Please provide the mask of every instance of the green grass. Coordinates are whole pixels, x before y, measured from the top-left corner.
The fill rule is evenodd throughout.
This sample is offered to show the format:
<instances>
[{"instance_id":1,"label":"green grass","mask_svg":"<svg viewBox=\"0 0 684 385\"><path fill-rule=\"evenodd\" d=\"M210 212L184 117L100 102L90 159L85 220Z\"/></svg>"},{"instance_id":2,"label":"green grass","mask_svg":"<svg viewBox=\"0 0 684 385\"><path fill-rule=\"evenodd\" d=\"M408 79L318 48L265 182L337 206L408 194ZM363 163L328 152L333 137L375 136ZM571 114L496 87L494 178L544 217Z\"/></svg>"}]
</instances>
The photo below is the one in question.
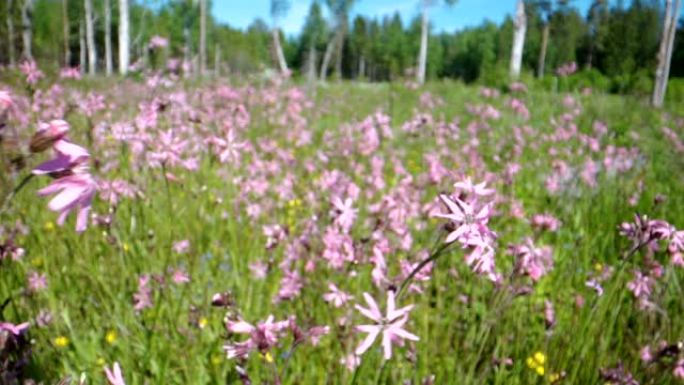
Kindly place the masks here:
<instances>
[{"instance_id":1,"label":"green grass","mask_svg":"<svg viewBox=\"0 0 684 385\"><path fill-rule=\"evenodd\" d=\"M19 218L32 230L15 241L27 250L23 260L1 262L0 299L13 297L1 318L15 323L35 318L40 310L48 310L54 318L47 327L30 327L33 354L29 374L49 384L70 373L75 379L83 371L93 383L103 383L102 365L120 361L128 384L239 384L233 363L223 356L225 311L209 306L213 293L230 290L244 319L253 323L272 314L281 320L293 313L302 325L331 325L331 333L317 346L304 345L295 351L282 382L286 384L351 384L353 375L339 361L361 341L350 326L366 321L350 306L338 310L322 301L330 280L360 300L363 290L382 297L370 280L370 265L355 265L356 277L326 269L321 259L316 274L304 275L306 283L299 298L274 304L280 277L277 266L265 280L254 280L247 265L253 260L273 260L275 267L283 257L283 247L265 251L261 225L276 223L299 223L315 213L326 223L326 202L312 203L305 200L321 173L308 174L302 163L322 149L333 150L336 145L324 142L328 132L337 133L341 124L356 122L380 109L391 116L396 138L382 143L388 189L397 182L390 158L396 155L415 178L427 169L423 156L437 149L433 134L428 131L415 136L403 134L398 128L419 109L447 123L458 117L462 135L447 142L448 152L454 155L444 165L461 173L483 175L462 157L469 123L475 119L467 113L467 104L491 103L504 112L501 119L487 122L494 130L482 136L478 151L488 171L501 174L506 160L512 159L513 127L533 126L537 137L554 131L550 121L565 112L562 95L538 92L523 96L532 116L526 123L503 106L507 96L494 100L483 100L477 89L454 83L430 84L426 89L446 102L431 112L418 107L421 90L411 90L399 85L360 85L344 83L317 88L313 107L302 112L314 134L313 144L295 149L286 142L287 129L268 122L269 107L257 102L251 106L251 126L244 139L271 138L294 153L295 163L288 171L296 175L294 192L306 204L289 214L282 201L257 222L233 204L241 189L231 178L244 175L249 159L236 168L203 158L198 172L174 171L183 181L166 185L161 170L132 165L121 152L121 166L99 178L125 178L144 190L144 198L121 201L110 229L92 227L80 235L73 231L73 218L62 228L53 226L56 216L34 192L48 181L36 177L12 203L12 210L1 218L6 227ZM495 185L501 196L518 199L527 214L549 212L563 222L559 232L541 235L537 243L553 246L555 267L527 296L516 296L469 271L458 248L439 258L423 295L407 294L401 302L415 304L407 329L420 336L421 341L396 350L393 359L385 364L377 344L363 358L356 384L419 384L425 376L436 375L436 384L545 384L552 373L565 372L564 384L602 384L598 370L621 362L645 384L677 384L668 367L640 363L640 346L683 339L681 270L668 264L653 296L660 312L643 312L626 287L633 269L643 263L641 254L621 264L620 257L630 243L617 234L617 226L639 212L684 227L683 162L659 130L665 124L681 133L682 127L635 99L604 95L576 96L584 109L577 121L579 131L589 133L594 119L606 122L610 129L606 142L639 147L644 161L632 171L614 176L601 175L594 190L579 185L559 195L550 195L544 187L544 178L551 170L550 144L542 141L537 149L526 145L517 160L524 168L511 186ZM155 290L154 307L136 314L131 303L139 275L150 273L169 278L166 267L185 266L192 283ZM500 270L509 274L513 263L504 248L534 234L527 222L510 217L507 203L490 225L499 234L497 263ZM583 284L597 264L614 266L616 272L605 284L605 294L599 298ZM245 365L254 384L271 383L271 367L265 359L254 353ZM414 231L413 251L429 247L437 237L441 221L426 218L427 228ZM377 201L377 197L354 203L362 212L352 233L357 241L369 235L366 205ZM48 289L25 296L26 275L32 271L47 273ZM354 174L348 158L332 153L328 167L341 169L362 187L365 175ZM131 119L139 94L111 111L113 121ZM539 376L524 363L538 350L546 354L545 377ZM76 142L84 144L85 119L76 112L69 116ZM548 332L542 315L546 299L553 301L558 323ZM419 193L423 204L454 182L448 179L442 186L427 186ZM391 277L398 273L398 261L411 253L397 251L387 258ZM192 247L187 255L172 252L173 242L189 238ZM289 339L274 354L275 365L282 370ZM644 187L636 208L626 203L641 181ZM493 359L512 358L511 366L494 366ZM579 144L574 141L553 146L576 151ZM67 336L68 346L56 347L54 339ZM653 205L656 193L668 197L664 204ZM106 212L107 204L99 200L94 211ZM96 86L106 96L120 91ZM321 250L321 239L311 239L314 250ZM586 299L583 308L575 305L578 294ZM106 340L109 332L117 334L113 344ZM338 318L348 316L347 324L339 327ZM101 112L94 121L110 120ZM220 127L220 122L205 122L211 128ZM352 159L366 165L368 159Z\"/></svg>"}]
</instances>

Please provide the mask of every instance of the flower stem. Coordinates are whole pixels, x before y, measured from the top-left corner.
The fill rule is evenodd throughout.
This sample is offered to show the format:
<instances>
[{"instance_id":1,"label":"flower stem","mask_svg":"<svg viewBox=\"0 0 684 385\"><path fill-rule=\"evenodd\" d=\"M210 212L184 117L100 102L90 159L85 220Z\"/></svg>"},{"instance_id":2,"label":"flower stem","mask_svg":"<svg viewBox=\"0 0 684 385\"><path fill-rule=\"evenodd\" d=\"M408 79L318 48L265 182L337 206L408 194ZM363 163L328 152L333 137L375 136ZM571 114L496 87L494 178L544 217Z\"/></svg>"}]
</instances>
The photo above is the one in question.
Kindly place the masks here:
<instances>
[{"instance_id":1,"label":"flower stem","mask_svg":"<svg viewBox=\"0 0 684 385\"><path fill-rule=\"evenodd\" d=\"M34 174L29 174L23 178L19 184L15 187L5 199L1 208L0 209L0 214L4 214L8 209L10 204L13 199L28 182L33 178Z\"/></svg>"},{"instance_id":2,"label":"flower stem","mask_svg":"<svg viewBox=\"0 0 684 385\"><path fill-rule=\"evenodd\" d=\"M451 244L449 243L444 243L436 249L432 254L418 264L402 282L397 293L396 298L399 299L407 286L411 281L425 266L434 261L438 259L443 253Z\"/></svg>"}]
</instances>

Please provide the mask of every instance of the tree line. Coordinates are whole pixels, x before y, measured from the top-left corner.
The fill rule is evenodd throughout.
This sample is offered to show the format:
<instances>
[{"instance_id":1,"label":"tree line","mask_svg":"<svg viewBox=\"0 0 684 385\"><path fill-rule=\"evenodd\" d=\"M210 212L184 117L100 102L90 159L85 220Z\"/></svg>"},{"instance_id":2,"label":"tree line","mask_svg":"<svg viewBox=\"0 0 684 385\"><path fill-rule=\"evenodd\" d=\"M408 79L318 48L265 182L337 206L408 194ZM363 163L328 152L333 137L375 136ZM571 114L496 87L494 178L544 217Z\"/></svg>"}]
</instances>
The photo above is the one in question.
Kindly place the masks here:
<instances>
[{"instance_id":1,"label":"tree line","mask_svg":"<svg viewBox=\"0 0 684 385\"><path fill-rule=\"evenodd\" d=\"M458 0L416 0L418 13L412 20L403 20L399 13L382 17L350 16L356 0L313 0L301 32L295 36L284 36L278 23L288 12L289 0L271 0L271 20L255 19L245 31L220 23L210 14L211 0L167 0L163 1L107 0L5 0L0 6L3 19L0 61L13 66L18 60L35 58L42 63L63 67L78 67L86 73L112 74L116 63L120 73L127 73L130 63L136 68L162 65L175 57L185 70L194 74L215 73L244 73L271 69L308 78L324 80L329 77L383 81L409 77L422 84L426 79L455 78L468 82L498 78L514 79L525 73L543 78L570 62L595 77L609 80L614 91L623 91L646 79L654 83L653 102L660 105L669 76L684 77L684 29L680 20L681 0L642 0L622 1L594 0L586 13L582 14L572 0L510 0L511 14L501 24L485 21L481 25L453 32L431 33L430 13L437 5L448 4L458 13Z\"/></svg>"}]
</instances>

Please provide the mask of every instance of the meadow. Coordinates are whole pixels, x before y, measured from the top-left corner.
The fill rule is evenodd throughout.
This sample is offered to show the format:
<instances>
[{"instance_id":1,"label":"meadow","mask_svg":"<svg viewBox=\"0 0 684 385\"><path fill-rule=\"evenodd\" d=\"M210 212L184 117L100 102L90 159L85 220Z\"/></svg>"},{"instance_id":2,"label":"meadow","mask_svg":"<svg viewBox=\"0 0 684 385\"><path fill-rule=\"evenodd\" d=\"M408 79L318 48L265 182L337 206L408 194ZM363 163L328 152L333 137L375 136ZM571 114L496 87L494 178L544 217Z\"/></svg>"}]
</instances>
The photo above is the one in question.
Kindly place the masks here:
<instances>
[{"instance_id":1,"label":"meadow","mask_svg":"<svg viewBox=\"0 0 684 385\"><path fill-rule=\"evenodd\" d=\"M23 67L23 75L4 69L0 94L2 151L0 231L0 383L187 384L676 384L684 381L684 302L682 298L684 227L684 116L681 109L655 110L637 98L570 90L541 90L518 83L496 89L440 81L420 87L407 83L330 82L312 88L291 79L271 78L185 80L165 73L119 79L73 79L73 73L40 77L38 68Z\"/></svg>"}]
</instances>

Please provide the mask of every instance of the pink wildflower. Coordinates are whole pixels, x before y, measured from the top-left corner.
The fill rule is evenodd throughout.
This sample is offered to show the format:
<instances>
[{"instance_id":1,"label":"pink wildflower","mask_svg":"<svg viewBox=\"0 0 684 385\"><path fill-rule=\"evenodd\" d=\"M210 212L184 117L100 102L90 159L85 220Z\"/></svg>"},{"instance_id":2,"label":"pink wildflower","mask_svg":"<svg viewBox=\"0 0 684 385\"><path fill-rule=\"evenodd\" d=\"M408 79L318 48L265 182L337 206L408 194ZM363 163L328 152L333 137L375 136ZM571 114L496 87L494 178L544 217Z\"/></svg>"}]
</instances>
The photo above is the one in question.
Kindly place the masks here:
<instances>
[{"instance_id":1,"label":"pink wildflower","mask_svg":"<svg viewBox=\"0 0 684 385\"><path fill-rule=\"evenodd\" d=\"M110 385L126 385L123 376L122 371L118 362L115 362L111 371L106 365L104 369L107 379Z\"/></svg>"},{"instance_id":2,"label":"pink wildflower","mask_svg":"<svg viewBox=\"0 0 684 385\"><path fill-rule=\"evenodd\" d=\"M392 353L392 344L403 344L402 340L405 339L416 341L420 338L402 328L408 320L408 314L414 305L410 305L396 310L395 301L395 295L393 291L388 291L387 306L387 314L383 316L375 300L367 293L362 294L370 308L366 308L356 305L356 309L375 323L370 325L359 325L355 329L368 334L363 341L357 348L355 352L356 355L361 355L368 350L380 333L382 333L382 342L385 360L391 359Z\"/></svg>"}]
</instances>

